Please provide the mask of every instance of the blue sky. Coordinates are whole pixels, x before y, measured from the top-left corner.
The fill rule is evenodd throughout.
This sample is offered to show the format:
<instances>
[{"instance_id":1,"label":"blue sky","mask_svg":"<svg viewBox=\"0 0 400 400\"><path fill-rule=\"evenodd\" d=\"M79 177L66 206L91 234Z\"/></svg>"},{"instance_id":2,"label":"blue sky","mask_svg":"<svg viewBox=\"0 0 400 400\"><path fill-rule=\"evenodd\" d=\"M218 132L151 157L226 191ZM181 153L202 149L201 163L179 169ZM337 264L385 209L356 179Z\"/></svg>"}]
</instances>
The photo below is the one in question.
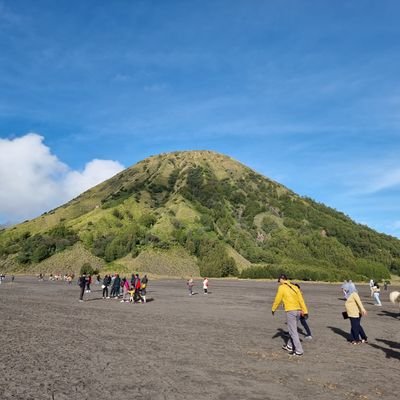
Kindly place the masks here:
<instances>
[{"instance_id":1,"label":"blue sky","mask_svg":"<svg viewBox=\"0 0 400 400\"><path fill-rule=\"evenodd\" d=\"M153 154L178 150L207 149L227 154L298 193L324 203L379 231L400 237L400 79L400 1L380 1L256 1L122 1L42 1L0 0L0 186L0 223L14 222L33 217L66 201L72 196Z\"/></svg>"}]
</instances>

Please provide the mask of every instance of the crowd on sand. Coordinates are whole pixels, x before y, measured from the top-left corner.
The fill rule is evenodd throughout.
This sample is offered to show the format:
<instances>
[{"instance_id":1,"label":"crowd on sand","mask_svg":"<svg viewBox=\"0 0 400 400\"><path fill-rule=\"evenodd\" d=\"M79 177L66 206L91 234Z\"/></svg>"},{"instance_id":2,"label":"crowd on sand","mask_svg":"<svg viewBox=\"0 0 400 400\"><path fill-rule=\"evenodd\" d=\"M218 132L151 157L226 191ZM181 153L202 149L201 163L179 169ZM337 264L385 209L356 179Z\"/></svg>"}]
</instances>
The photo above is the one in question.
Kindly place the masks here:
<instances>
[{"instance_id":1,"label":"crowd on sand","mask_svg":"<svg viewBox=\"0 0 400 400\"><path fill-rule=\"evenodd\" d=\"M101 281L100 275L96 275L96 283L101 284L102 290L102 299L120 299L121 303L146 303L146 296L147 286L149 281L147 275L145 275L141 279L138 273L132 274L130 279L123 277L122 279L118 273L110 275L106 274ZM80 288L80 294L79 301L83 303L84 293L91 293L92 275L81 274L78 279L78 284Z\"/></svg>"},{"instance_id":2,"label":"crowd on sand","mask_svg":"<svg viewBox=\"0 0 400 400\"><path fill-rule=\"evenodd\" d=\"M285 333L286 340L282 348L292 356L301 357L304 353L303 344L299 337L298 324L299 322L305 330L304 338L306 342L313 339L310 327L308 323L308 309L301 290L299 284L291 282L285 274L281 274L278 278L279 285L271 308L273 316L282 303L286 316L286 321L288 332ZM125 277L121 278L118 273L110 275L106 274L103 278L96 274L94 283L102 286L102 299L120 299L120 303L146 303L146 293L149 280L146 274L141 279L138 273L132 274L129 280ZM345 309L342 313L343 318L350 321L350 337L349 342L353 345L368 344L367 334L361 324L362 317L367 316L367 312L358 293L356 286L351 280L345 280L341 287L345 303ZM80 290L79 302L83 302L84 294L91 293L92 275L81 274L78 279ZM382 307L380 296L381 289L379 283L371 279L369 283L370 295L374 300L374 306ZM70 284L74 279L74 274L50 274L49 281L62 280ZM194 295L194 281L192 277L186 281L189 296ZM209 279L205 276L202 283L202 288L205 295L209 295ZM391 301L400 305L400 292L393 292L389 295ZM387 292L389 282L384 280L383 289ZM38 274L39 282L44 280L44 275ZM5 280L5 275L1 274L0 283ZM10 281L14 282L14 275Z\"/></svg>"}]
</instances>

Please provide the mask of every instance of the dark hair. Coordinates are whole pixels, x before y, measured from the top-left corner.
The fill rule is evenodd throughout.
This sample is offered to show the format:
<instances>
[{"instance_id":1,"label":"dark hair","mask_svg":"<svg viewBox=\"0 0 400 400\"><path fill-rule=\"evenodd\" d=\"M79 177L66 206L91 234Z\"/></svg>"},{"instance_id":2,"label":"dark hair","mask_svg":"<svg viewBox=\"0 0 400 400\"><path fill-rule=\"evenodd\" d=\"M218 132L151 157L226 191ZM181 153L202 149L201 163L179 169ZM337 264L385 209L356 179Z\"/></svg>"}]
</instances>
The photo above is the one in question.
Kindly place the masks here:
<instances>
[{"instance_id":1,"label":"dark hair","mask_svg":"<svg viewBox=\"0 0 400 400\"><path fill-rule=\"evenodd\" d=\"M280 274L279 278L278 276L278 281L282 280L280 279L287 280L288 279L286 275L287 274Z\"/></svg>"}]
</instances>

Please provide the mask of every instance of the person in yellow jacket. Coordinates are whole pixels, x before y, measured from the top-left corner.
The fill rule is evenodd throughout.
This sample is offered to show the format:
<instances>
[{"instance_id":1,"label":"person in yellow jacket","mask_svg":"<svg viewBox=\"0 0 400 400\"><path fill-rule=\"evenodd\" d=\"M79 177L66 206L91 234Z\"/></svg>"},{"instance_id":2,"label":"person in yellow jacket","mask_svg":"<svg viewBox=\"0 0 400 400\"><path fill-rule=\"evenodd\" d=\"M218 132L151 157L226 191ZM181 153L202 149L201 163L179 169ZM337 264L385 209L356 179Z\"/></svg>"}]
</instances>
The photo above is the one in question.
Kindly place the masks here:
<instances>
[{"instance_id":1,"label":"person in yellow jacket","mask_svg":"<svg viewBox=\"0 0 400 400\"><path fill-rule=\"evenodd\" d=\"M277 280L280 284L274 301L272 307L272 316L281 303L283 303L286 314L287 325L289 330L290 340L281 348L296 356L303 356L303 349L299 337L297 327L297 321L299 321L300 317L308 314L308 311L300 289L289 281L286 275L281 274Z\"/></svg>"}]
</instances>

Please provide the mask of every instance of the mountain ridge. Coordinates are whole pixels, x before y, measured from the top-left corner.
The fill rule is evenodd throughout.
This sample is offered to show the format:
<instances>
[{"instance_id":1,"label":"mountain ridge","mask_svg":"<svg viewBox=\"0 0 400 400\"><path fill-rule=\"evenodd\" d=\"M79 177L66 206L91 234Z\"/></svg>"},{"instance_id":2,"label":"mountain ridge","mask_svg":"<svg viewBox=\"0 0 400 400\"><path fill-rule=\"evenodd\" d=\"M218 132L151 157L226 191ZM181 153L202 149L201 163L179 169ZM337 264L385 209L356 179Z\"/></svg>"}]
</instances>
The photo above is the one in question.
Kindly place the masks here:
<instances>
[{"instance_id":1,"label":"mountain ridge","mask_svg":"<svg viewBox=\"0 0 400 400\"><path fill-rule=\"evenodd\" d=\"M283 185L264 176L228 156L207 150L164 153L146 158L78 196L65 204L39 217L0 231L0 268L16 271L38 270L45 260L79 243L99 260L102 269L126 269L128 264L151 273L151 265L144 261L146 254L154 253L167 255L181 252L189 265L186 275L194 273L193 265L198 265L198 275L256 277L272 277L282 270L299 279L321 280L366 279L374 275L375 279L389 278L389 273L400 273L400 240L358 224L342 213L306 197L300 196ZM80 270L79 259L72 265L61 265L58 268ZM129 262L129 258L137 259L141 253L142 264ZM185 275L185 268L179 266L179 275ZM154 267L160 274L164 274L158 265ZM162 263L162 256L157 258L157 263ZM169 268L165 275L171 274L173 269Z\"/></svg>"}]
</instances>

